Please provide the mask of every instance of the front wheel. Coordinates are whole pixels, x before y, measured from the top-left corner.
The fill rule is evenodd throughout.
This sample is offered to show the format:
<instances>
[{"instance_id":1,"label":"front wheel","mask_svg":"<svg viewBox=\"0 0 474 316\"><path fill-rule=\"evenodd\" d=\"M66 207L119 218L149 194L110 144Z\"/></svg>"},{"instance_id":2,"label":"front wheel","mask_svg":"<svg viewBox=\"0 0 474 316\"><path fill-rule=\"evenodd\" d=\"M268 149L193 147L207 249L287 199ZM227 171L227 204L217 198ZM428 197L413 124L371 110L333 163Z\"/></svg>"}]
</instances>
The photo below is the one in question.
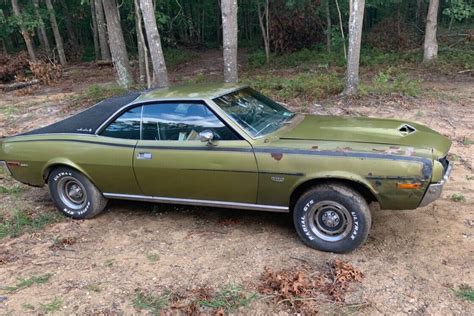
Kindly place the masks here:
<instances>
[{"instance_id":1,"label":"front wheel","mask_svg":"<svg viewBox=\"0 0 474 316\"><path fill-rule=\"evenodd\" d=\"M107 201L95 185L85 176L81 173L73 169L65 167L59 167L50 172L48 180L48 185L52 199L57 208L67 216L77 219L82 219L91 218L97 215L106 207Z\"/></svg>"},{"instance_id":2,"label":"front wheel","mask_svg":"<svg viewBox=\"0 0 474 316\"><path fill-rule=\"evenodd\" d=\"M341 253L349 252L355 249L361 245L366 241L371 225L371 216L369 207L366 201L357 191L339 184L325 184L314 187L301 196L296 203L293 213L294 224L298 234L305 244L315 249L332 252Z\"/></svg>"}]
</instances>

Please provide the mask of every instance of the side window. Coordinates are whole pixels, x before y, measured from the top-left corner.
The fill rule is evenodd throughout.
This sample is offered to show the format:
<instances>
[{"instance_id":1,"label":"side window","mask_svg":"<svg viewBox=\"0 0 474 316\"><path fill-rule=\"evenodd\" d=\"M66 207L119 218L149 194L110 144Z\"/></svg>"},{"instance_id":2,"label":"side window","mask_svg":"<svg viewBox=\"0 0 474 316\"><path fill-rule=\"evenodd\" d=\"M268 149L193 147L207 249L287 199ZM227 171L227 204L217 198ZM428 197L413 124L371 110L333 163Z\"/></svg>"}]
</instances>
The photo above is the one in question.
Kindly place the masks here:
<instances>
[{"instance_id":1,"label":"side window","mask_svg":"<svg viewBox=\"0 0 474 316\"><path fill-rule=\"evenodd\" d=\"M162 103L151 105L145 105L143 109L142 140L177 141L194 141L199 140L199 133L205 130L211 130L215 135L215 140L239 140L238 136L214 115L204 104L198 103Z\"/></svg>"},{"instance_id":2,"label":"side window","mask_svg":"<svg viewBox=\"0 0 474 316\"><path fill-rule=\"evenodd\" d=\"M102 133L101 135L104 136L116 138L139 140L140 138L140 128L142 107L140 106L127 111L124 113L111 123L107 127Z\"/></svg>"}]
</instances>

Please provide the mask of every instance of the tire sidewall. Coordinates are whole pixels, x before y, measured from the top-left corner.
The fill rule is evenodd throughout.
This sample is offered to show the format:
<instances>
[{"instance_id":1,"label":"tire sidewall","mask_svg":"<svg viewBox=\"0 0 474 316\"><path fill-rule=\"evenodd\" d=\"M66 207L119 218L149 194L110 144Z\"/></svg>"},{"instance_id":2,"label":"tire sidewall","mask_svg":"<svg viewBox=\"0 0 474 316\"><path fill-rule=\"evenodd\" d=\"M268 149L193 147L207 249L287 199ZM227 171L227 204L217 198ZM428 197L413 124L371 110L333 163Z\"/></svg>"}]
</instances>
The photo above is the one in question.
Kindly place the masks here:
<instances>
[{"instance_id":1,"label":"tire sidewall","mask_svg":"<svg viewBox=\"0 0 474 316\"><path fill-rule=\"evenodd\" d=\"M342 253L351 251L358 247L366 240L370 226L370 218L367 218L367 212L362 208L368 208L366 203L358 198L351 197L340 192L329 188L310 190L300 198L295 206L293 215L295 227L299 235L305 244L315 249L332 252ZM326 241L317 236L310 228L308 215L312 207L320 201L333 201L340 204L346 208L352 218L352 227L350 232L344 239L337 241Z\"/></svg>"},{"instance_id":2,"label":"tire sidewall","mask_svg":"<svg viewBox=\"0 0 474 316\"><path fill-rule=\"evenodd\" d=\"M48 185L51 196L56 207L64 214L69 217L77 219L83 219L88 218L89 214L94 208L93 192L91 187L92 183L84 176L82 174L71 169L64 168L60 168L52 171L49 176L48 181ZM58 184L60 180L65 177L71 177L73 178L82 184L86 192L87 197L87 201L83 208L77 210L73 210L63 203L59 195L58 190Z\"/></svg>"}]
</instances>

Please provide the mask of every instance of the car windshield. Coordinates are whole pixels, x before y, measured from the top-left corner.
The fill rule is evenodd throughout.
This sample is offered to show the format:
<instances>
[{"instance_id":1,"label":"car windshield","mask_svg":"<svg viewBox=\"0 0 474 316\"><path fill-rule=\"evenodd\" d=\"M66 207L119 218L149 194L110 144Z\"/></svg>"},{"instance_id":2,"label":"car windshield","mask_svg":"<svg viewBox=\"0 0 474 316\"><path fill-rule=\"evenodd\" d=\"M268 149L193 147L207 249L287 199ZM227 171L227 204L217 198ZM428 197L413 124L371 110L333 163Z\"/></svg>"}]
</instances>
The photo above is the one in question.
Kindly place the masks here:
<instances>
[{"instance_id":1,"label":"car windshield","mask_svg":"<svg viewBox=\"0 0 474 316\"><path fill-rule=\"evenodd\" d=\"M259 137L273 132L280 128L287 122L293 118L295 114L274 101L249 88L245 88L220 97L213 100L224 110L230 117L253 137Z\"/></svg>"}]
</instances>

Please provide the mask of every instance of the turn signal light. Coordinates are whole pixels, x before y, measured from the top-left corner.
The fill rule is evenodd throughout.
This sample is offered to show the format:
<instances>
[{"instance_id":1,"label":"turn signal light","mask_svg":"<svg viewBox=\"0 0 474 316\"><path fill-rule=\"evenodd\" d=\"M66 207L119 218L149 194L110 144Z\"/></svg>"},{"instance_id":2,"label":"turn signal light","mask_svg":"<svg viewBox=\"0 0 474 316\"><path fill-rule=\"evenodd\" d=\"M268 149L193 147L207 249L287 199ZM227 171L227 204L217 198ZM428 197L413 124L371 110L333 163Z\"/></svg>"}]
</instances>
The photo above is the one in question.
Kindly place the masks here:
<instances>
[{"instance_id":1,"label":"turn signal light","mask_svg":"<svg viewBox=\"0 0 474 316\"><path fill-rule=\"evenodd\" d=\"M397 188L402 189L418 189L422 187L422 184L420 183L397 183Z\"/></svg>"}]
</instances>

